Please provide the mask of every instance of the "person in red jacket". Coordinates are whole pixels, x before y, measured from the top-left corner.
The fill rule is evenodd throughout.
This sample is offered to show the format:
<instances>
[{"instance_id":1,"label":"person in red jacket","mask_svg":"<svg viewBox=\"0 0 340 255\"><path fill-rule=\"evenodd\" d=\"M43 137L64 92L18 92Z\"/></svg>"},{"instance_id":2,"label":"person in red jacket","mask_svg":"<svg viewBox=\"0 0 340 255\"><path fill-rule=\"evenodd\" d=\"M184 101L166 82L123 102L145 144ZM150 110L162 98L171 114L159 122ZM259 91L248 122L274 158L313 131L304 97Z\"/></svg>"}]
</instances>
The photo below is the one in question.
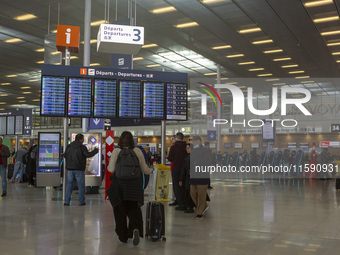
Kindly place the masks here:
<instances>
[{"instance_id":1,"label":"person in red jacket","mask_svg":"<svg viewBox=\"0 0 340 255\"><path fill-rule=\"evenodd\" d=\"M180 182L180 174L183 170L185 162L184 158L185 158L187 154L186 149L186 143L187 142L183 141L184 137L183 133L178 133L176 134L175 139L175 144L171 146L168 158L169 161L173 163L172 176L172 181L175 194L177 202L178 202L178 207L176 207L176 210L179 210L184 211L185 209L184 199L184 195L182 187L181 188L179 184Z\"/></svg>"}]
</instances>

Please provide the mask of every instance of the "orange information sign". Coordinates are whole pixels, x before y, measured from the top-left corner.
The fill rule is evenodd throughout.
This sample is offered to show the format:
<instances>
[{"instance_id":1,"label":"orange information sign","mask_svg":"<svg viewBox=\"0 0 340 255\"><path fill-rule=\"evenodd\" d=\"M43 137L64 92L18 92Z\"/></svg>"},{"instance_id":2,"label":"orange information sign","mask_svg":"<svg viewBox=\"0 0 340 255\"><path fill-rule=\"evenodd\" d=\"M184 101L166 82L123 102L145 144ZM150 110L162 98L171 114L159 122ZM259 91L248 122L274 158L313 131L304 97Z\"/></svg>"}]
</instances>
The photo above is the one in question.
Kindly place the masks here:
<instances>
[{"instance_id":1,"label":"orange information sign","mask_svg":"<svg viewBox=\"0 0 340 255\"><path fill-rule=\"evenodd\" d=\"M77 53L79 52L80 31L80 26L59 25L57 27L57 31L56 46L59 52L60 51L65 51L66 48L68 48L70 52Z\"/></svg>"}]
</instances>

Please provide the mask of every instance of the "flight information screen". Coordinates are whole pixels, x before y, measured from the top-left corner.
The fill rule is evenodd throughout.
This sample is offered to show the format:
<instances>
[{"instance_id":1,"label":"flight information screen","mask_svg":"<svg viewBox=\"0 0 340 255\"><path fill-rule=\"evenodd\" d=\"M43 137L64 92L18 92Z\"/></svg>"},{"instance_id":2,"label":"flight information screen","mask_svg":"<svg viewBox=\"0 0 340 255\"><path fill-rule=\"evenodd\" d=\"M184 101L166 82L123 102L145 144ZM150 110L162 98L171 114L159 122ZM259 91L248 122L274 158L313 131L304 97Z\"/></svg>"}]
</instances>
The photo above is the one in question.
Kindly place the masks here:
<instances>
[{"instance_id":1,"label":"flight information screen","mask_svg":"<svg viewBox=\"0 0 340 255\"><path fill-rule=\"evenodd\" d=\"M15 135L22 135L23 133L23 126L24 122L23 120L23 116L16 116L15 121Z\"/></svg>"},{"instance_id":2,"label":"flight information screen","mask_svg":"<svg viewBox=\"0 0 340 255\"><path fill-rule=\"evenodd\" d=\"M164 119L164 94L165 88L164 83L158 82L143 82L143 118L148 119Z\"/></svg>"},{"instance_id":3,"label":"flight information screen","mask_svg":"<svg viewBox=\"0 0 340 255\"><path fill-rule=\"evenodd\" d=\"M169 120L186 120L187 118L187 84L181 83L167 83L167 100L166 119Z\"/></svg>"},{"instance_id":4,"label":"flight information screen","mask_svg":"<svg viewBox=\"0 0 340 255\"><path fill-rule=\"evenodd\" d=\"M0 135L6 135L7 129L7 117L0 117Z\"/></svg>"},{"instance_id":5,"label":"flight information screen","mask_svg":"<svg viewBox=\"0 0 340 255\"><path fill-rule=\"evenodd\" d=\"M14 135L15 133L15 116L8 116L7 119L7 135Z\"/></svg>"},{"instance_id":6,"label":"flight information screen","mask_svg":"<svg viewBox=\"0 0 340 255\"><path fill-rule=\"evenodd\" d=\"M65 115L65 108L66 86L66 77L46 76L42 76L41 91L41 107L40 112L41 116L45 116L64 117Z\"/></svg>"},{"instance_id":7,"label":"flight information screen","mask_svg":"<svg viewBox=\"0 0 340 255\"><path fill-rule=\"evenodd\" d=\"M115 118L116 116L117 89L117 81L115 80L99 79L95 79L94 82L94 107L93 111L94 117L99 118Z\"/></svg>"},{"instance_id":8,"label":"flight information screen","mask_svg":"<svg viewBox=\"0 0 340 255\"><path fill-rule=\"evenodd\" d=\"M141 100L141 90L140 81L136 81L120 80L119 83L119 118L140 118L140 114L141 106L140 102Z\"/></svg>"},{"instance_id":9,"label":"flight information screen","mask_svg":"<svg viewBox=\"0 0 340 255\"><path fill-rule=\"evenodd\" d=\"M68 116L71 117L91 117L91 100L92 80L89 78L80 78L70 77L69 79L68 90Z\"/></svg>"}]
</instances>

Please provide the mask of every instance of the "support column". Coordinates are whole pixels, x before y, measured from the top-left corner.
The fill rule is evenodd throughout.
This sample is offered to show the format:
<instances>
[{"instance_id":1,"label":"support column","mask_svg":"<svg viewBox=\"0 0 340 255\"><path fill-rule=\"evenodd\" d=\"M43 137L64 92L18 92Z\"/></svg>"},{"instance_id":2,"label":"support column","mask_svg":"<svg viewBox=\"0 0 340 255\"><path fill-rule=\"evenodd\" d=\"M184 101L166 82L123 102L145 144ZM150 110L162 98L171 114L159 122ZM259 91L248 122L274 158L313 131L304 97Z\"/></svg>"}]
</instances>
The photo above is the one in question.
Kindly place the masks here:
<instances>
[{"instance_id":1,"label":"support column","mask_svg":"<svg viewBox=\"0 0 340 255\"><path fill-rule=\"evenodd\" d=\"M161 121L161 163L165 165L166 161L166 156L165 158L166 152L166 121Z\"/></svg>"},{"instance_id":2,"label":"support column","mask_svg":"<svg viewBox=\"0 0 340 255\"><path fill-rule=\"evenodd\" d=\"M64 153L68 144L68 117L64 117L63 120L63 147ZM66 166L66 160L64 157L63 166L63 201L65 200L66 190L67 171ZM70 53L68 49L66 47L65 54L65 66L69 66L70 64Z\"/></svg>"}]
</instances>

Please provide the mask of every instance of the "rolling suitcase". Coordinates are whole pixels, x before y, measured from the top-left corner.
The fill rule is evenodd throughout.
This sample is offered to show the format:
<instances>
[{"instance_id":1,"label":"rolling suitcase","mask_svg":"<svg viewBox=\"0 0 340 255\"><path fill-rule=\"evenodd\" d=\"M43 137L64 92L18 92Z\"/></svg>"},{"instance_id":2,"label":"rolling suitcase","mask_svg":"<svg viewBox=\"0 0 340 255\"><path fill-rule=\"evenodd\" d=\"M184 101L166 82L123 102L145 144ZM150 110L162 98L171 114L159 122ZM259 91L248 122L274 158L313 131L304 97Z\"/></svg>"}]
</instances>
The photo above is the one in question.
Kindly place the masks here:
<instances>
[{"instance_id":1,"label":"rolling suitcase","mask_svg":"<svg viewBox=\"0 0 340 255\"><path fill-rule=\"evenodd\" d=\"M14 168L14 164L8 164L8 166L7 179L11 179L13 176Z\"/></svg>"},{"instance_id":2,"label":"rolling suitcase","mask_svg":"<svg viewBox=\"0 0 340 255\"><path fill-rule=\"evenodd\" d=\"M340 178L336 178L335 187L336 185L336 190L340 189Z\"/></svg>"}]
</instances>

